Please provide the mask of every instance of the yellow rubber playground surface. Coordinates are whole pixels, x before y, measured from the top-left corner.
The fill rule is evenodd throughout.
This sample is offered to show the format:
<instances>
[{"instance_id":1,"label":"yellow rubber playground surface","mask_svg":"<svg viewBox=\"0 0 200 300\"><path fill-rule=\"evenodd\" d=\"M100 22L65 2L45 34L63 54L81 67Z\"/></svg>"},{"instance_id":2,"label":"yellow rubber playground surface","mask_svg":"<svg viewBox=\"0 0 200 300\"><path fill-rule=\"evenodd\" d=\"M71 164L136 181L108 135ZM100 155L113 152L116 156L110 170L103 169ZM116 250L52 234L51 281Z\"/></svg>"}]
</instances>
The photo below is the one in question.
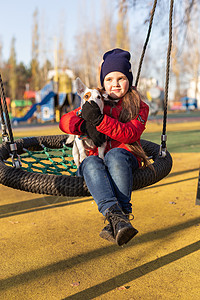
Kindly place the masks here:
<instances>
[{"instance_id":1,"label":"yellow rubber playground surface","mask_svg":"<svg viewBox=\"0 0 200 300\"><path fill-rule=\"evenodd\" d=\"M171 154L173 158L173 168L171 173L163 180L152 186L133 192L132 197L133 211L135 218L132 222L139 232L133 240L123 247L112 244L100 238L99 233L105 224L103 218L99 213L92 197L76 199L33 194L16 190L0 185L0 300L27 300L98 299L171 300L179 299L184 300L200 300L200 205L195 205L200 161L200 151L196 151L193 144L193 148L185 153L183 147L181 153L174 150ZM187 122L168 125L169 140L170 134L184 131L188 137L200 129L200 122ZM23 136L44 135L61 133L57 127L37 129L30 128L26 130L14 129L14 137ZM160 141L161 125L149 122L146 133L157 132Z\"/></svg>"}]
</instances>

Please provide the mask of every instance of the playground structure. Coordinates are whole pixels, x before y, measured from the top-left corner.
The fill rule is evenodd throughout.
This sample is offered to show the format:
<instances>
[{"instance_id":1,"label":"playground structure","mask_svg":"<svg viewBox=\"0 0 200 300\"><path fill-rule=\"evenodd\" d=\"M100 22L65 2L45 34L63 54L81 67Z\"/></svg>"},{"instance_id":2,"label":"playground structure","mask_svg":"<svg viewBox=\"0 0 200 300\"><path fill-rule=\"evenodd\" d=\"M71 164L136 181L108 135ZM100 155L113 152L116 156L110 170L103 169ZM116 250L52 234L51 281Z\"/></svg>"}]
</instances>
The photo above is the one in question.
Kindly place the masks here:
<instances>
[{"instance_id":1,"label":"playground structure","mask_svg":"<svg viewBox=\"0 0 200 300\"><path fill-rule=\"evenodd\" d=\"M24 116L30 109L32 105L32 101L30 100L26 100L22 99L24 100L12 100L10 107L11 111L11 116L14 117L20 118Z\"/></svg>"},{"instance_id":2,"label":"playground structure","mask_svg":"<svg viewBox=\"0 0 200 300\"><path fill-rule=\"evenodd\" d=\"M192 98L187 96L184 97L183 97L178 101L174 102L171 106L171 110L190 111L198 109L198 102L196 98Z\"/></svg>"},{"instance_id":3,"label":"playground structure","mask_svg":"<svg viewBox=\"0 0 200 300\"><path fill-rule=\"evenodd\" d=\"M62 115L71 110L79 106L80 102L80 99L76 92L74 88L74 76L71 70L59 71L57 75L54 69L53 71L49 71L48 78L48 83L40 90L36 92L27 90L24 94L24 99L18 100L13 100L8 103L9 112L12 120L12 124L16 125L23 122L34 123L59 122ZM150 115L155 116L158 112L163 110L164 93L162 89L157 86L151 84L143 100L149 105L150 111ZM140 87L145 90L144 85L145 84L141 84ZM143 82L144 78L140 81Z\"/></svg>"},{"instance_id":4,"label":"playground structure","mask_svg":"<svg viewBox=\"0 0 200 300\"><path fill-rule=\"evenodd\" d=\"M33 102L27 99L23 100L14 100L11 102L12 122L15 126L16 125L21 122L37 123L52 122L59 122L61 116L65 113L73 108L78 105L79 97L75 93L73 89L73 84L74 76L72 70L60 71L55 71L53 70L48 73L48 77L49 81L43 88L35 93L35 98ZM25 93L25 99L27 96L27 90Z\"/></svg>"}]
</instances>

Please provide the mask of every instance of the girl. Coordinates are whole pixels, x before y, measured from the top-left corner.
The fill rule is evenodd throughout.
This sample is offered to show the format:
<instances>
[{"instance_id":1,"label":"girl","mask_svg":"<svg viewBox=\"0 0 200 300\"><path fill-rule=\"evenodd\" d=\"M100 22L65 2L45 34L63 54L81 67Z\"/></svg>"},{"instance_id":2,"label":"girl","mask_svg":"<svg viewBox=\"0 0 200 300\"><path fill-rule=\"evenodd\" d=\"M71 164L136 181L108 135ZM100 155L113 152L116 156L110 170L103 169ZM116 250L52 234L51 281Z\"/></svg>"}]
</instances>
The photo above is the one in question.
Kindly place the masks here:
<instances>
[{"instance_id":1,"label":"girl","mask_svg":"<svg viewBox=\"0 0 200 300\"><path fill-rule=\"evenodd\" d=\"M96 147L90 151L88 157L83 160L78 170L78 175L83 176L90 192L97 204L99 212L105 216L109 223L100 233L100 237L110 241L115 242L120 246L131 240L138 232L131 224L129 220L129 214L132 212L131 197L133 177L133 171L143 165L148 165L148 161L140 144L140 137L144 130L148 116L149 108L141 99L136 89L132 85L133 78L130 61L130 53L118 48L105 53L103 57L103 62L101 66L100 79L102 90L105 90L109 96L110 100L105 102L104 107L104 112L102 115L99 108L94 101L85 103L82 108L82 119L76 115L77 109L68 113L61 118L59 126L61 130L69 134L80 135L86 133L93 141L96 146L100 146L105 140L105 136L107 136L107 142L104 161L98 157L98 151Z\"/></svg>"}]
</instances>

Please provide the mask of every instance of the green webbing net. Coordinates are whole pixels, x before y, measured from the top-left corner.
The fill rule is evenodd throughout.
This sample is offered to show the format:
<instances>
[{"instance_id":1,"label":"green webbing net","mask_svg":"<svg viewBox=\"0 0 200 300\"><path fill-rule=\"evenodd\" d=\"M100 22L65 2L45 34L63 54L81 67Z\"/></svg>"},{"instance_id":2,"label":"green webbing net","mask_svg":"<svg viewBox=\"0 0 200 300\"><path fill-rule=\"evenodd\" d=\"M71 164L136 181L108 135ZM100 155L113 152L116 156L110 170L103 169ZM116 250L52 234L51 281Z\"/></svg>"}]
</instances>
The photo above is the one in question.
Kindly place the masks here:
<instances>
[{"instance_id":1,"label":"green webbing net","mask_svg":"<svg viewBox=\"0 0 200 300\"><path fill-rule=\"evenodd\" d=\"M31 151L23 148L24 153L20 155L22 165L22 169L29 172L49 174L58 175L70 175L75 176L77 169L72 157L71 150L72 149L63 144L63 148L53 149L46 147L42 144L43 150L39 151ZM12 162L9 159L5 163L12 166Z\"/></svg>"}]
</instances>

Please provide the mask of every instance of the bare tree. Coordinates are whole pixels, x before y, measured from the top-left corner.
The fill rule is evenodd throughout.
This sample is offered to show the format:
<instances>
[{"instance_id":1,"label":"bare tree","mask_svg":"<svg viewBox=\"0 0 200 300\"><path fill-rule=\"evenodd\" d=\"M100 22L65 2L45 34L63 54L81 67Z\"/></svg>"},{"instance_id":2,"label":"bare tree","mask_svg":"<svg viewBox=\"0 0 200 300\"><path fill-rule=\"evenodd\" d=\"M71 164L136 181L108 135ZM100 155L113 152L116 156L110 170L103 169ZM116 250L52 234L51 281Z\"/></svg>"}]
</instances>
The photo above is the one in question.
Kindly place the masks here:
<instances>
[{"instance_id":1,"label":"bare tree","mask_svg":"<svg viewBox=\"0 0 200 300\"><path fill-rule=\"evenodd\" d=\"M129 28L127 12L128 8L127 1L125 0L120 0L119 4L118 13L117 32L117 37L116 46L124 49L129 50L130 46L129 37L128 38Z\"/></svg>"},{"instance_id":2,"label":"bare tree","mask_svg":"<svg viewBox=\"0 0 200 300\"><path fill-rule=\"evenodd\" d=\"M197 98L198 92L199 75L200 63L200 41L199 34L200 36L199 28L200 24L199 19L199 10L197 6L197 3L194 4L195 11L194 9L194 14L193 19L189 22L188 27L188 45L190 45L190 47L188 50L192 52L190 65L190 69L192 72L192 77L194 78L195 88L195 98Z\"/></svg>"},{"instance_id":3,"label":"bare tree","mask_svg":"<svg viewBox=\"0 0 200 300\"><path fill-rule=\"evenodd\" d=\"M172 72L176 80L175 94L178 98L181 93L181 89L184 85L182 83L188 81L191 76L195 78L196 86L197 88L198 77L200 66L200 55L199 51L200 47L199 42L199 24L200 0L176 0L174 3L173 38L172 59ZM168 27L169 7L170 1L158 1L153 26L155 26L159 36L158 43L158 50L161 46L164 48L161 37L164 37L165 43L165 48L167 47L168 33ZM124 5L129 6L129 10L134 9L137 14L139 10L149 10L150 14L154 1L145 0L141 1L137 0L126 0ZM149 18L143 18L143 24L145 25Z\"/></svg>"},{"instance_id":4,"label":"bare tree","mask_svg":"<svg viewBox=\"0 0 200 300\"><path fill-rule=\"evenodd\" d=\"M47 57L47 34L45 31L45 13L43 12L41 17L40 18L41 25L40 28L40 44L39 46L38 44L38 49L40 45L40 48L38 51L38 55L37 60L40 57L41 70L40 71L41 76L40 77L40 87L45 85L46 81L47 81L48 67L49 63ZM38 31L39 33L39 28Z\"/></svg>"},{"instance_id":5,"label":"bare tree","mask_svg":"<svg viewBox=\"0 0 200 300\"><path fill-rule=\"evenodd\" d=\"M59 32L58 49L58 68L61 69L65 69L67 67L66 62L67 64L66 53L65 38L65 17L63 12L62 11L60 18L60 27Z\"/></svg>"},{"instance_id":6,"label":"bare tree","mask_svg":"<svg viewBox=\"0 0 200 300\"><path fill-rule=\"evenodd\" d=\"M104 52L111 49L112 48L116 45L116 27L113 18L113 11L112 13L113 8L107 4L106 0L102 0L101 3L102 10L101 19L102 19L100 27L100 37L101 47L100 49Z\"/></svg>"},{"instance_id":7,"label":"bare tree","mask_svg":"<svg viewBox=\"0 0 200 300\"><path fill-rule=\"evenodd\" d=\"M93 23L84 21L89 18L81 13L81 18L79 18L80 27L79 32L76 38L77 43L76 44L76 66L75 73L80 76L85 83L89 86L95 86L99 85L99 66L101 62L103 53L115 47L119 47L129 49L129 32L126 13L122 6L118 7L112 7L108 1L102 0L101 4L102 10L101 21L99 27L92 19ZM114 8L116 12L119 11L117 23L114 21L113 10ZM94 15L93 13L90 15Z\"/></svg>"},{"instance_id":8,"label":"bare tree","mask_svg":"<svg viewBox=\"0 0 200 300\"><path fill-rule=\"evenodd\" d=\"M31 67L32 77L31 84L33 89L35 90L39 90L40 86L39 69L39 58L38 60L39 54L39 33L38 16L38 12L37 8L34 12L33 17L33 22L32 41L32 56Z\"/></svg>"},{"instance_id":9,"label":"bare tree","mask_svg":"<svg viewBox=\"0 0 200 300\"><path fill-rule=\"evenodd\" d=\"M15 43L15 39L13 36L11 43L10 55L9 60L9 82L10 94L12 99L16 99L17 80L16 71L16 58Z\"/></svg>"},{"instance_id":10,"label":"bare tree","mask_svg":"<svg viewBox=\"0 0 200 300\"><path fill-rule=\"evenodd\" d=\"M3 46L1 39L0 37L0 68L4 67L3 66L3 52L2 54Z\"/></svg>"}]
</instances>

